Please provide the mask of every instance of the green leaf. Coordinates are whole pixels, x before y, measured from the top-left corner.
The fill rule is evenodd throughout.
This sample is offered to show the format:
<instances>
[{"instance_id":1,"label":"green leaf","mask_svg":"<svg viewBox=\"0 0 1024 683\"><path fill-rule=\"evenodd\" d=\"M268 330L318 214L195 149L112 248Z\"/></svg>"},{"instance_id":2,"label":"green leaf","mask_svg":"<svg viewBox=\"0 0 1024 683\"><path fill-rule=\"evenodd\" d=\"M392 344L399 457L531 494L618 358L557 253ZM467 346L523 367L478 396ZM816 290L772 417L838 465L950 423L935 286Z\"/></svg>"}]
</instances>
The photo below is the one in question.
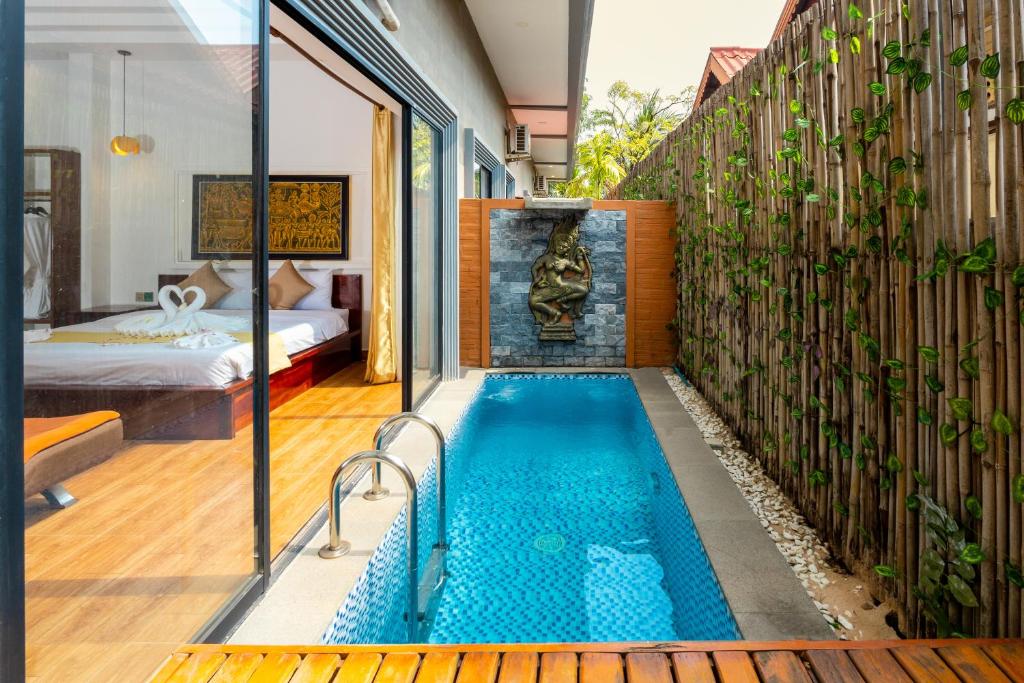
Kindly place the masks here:
<instances>
[{"instance_id":1,"label":"green leaf","mask_svg":"<svg viewBox=\"0 0 1024 683\"><path fill-rule=\"evenodd\" d=\"M916 482L922 487L928 486L928 481L924 474L920 471L914 470L913 472L913 476Z\"/></svg>"},{"instance_id":2,"label":"green leaf","mask_svg":"<svg viewBox=\"0 0 1024 683\"><path fill-rule=\"evenodd\" d=\"M953 424L945 423L940 426L939 433L940 440L944 446L950 447L956 442L958 434L956 427Z\"/></svg>"},{"instance_id":3,"label":"green leaf","mask_svg":"<svg viewBox=\"0 0 1024 683\"><path fill-rule=\"evenodd\" d=\"M1017 503L1024 504L1024 473L1018 473L1014 478L1011 485L1012 498Z\"/></svg>"},{"instance_id":4,"label":"green leaf","mask_svg":"<svg viewBox=\"0 0 1024 683\"><path fill-rule=\"evenodd\" d=\"M972 254L957 265L958 269L963 272L975 274L979 274L987 272L989 268L989 263L985 259L978 255Z\"/></svg>"},{"instance_id":5,"label":"green leaf","mask_svg":"<svg viewBox=\"0 0 1024 683\"><path fill-rule=\"evenodd\" d=\"M903 471L903 463L895 454L891 454L887 457L886 464L888 471L895 474Z\"/></svg>"},{"instance_id":6,"label":"green leaf","mask_svg":"<svg viewBox=\"0 0 1024 683\"><path fill-rule=\"evenodd\" d=\"M922 345L918 347L918 352L924 360L934 363L938 361L939 357L939 352L935 347Z\"/></svg>"},{"instance_id":7,"label":"green leaf","mask_svg":"<svg viewBox=\"0 0 1024 683\"><path fill-rule=\"evenodd\" d=\"M898 175L904 173L907 167L906 160L902 157L898 156L891 159L888 164L888 170L893 175Z\"/></svg>"},{"instance_id":8,"label":"green leaf","mask_svg":"<svg viewBox=\"0 0 1024 683\"><path fill-rule=\"evenodd\" d=\"M1020 288L1024 287L1024 265L1019 265L1013 272L1011 276L1011 281L1014 286Z\"/></svg>"},{"instance_id":9,"label":"green leaf","mask_svg":"<svg viewBox=\"0 0 1024 683\"><path fill-rule=\"evenodd\" d=\"M1007 579L1017 587L1024 589L1024 574L1022 574L1021 568L1013 564L1008 560L1004 560L1004 568Z\"/></svg>"},{"instance_id":10,"label":"green leaf","mask_svg":"<svg viewBox=\"0 0 1024 683\"><path fill-rule=\"evenodd\" d=\"M814 270L818 276L822 276L828 273L828 265L820 263L816 263L814 266Z\"/></svg>"},{"instance_id":11,"label":"green leaf","mask_svg":"<svg viewBox=\"0 0 1024 683\"><path fill-rule=\"evenodd\" d=\"M973 100L973 96L970 90L963 90L958 93L955 100L958 108L962 111L967 111L971 107Z\"/></svg>"},{"instance_id":12,"label":"green leaf","mask_svg":"<svg viewBox=\"0 0 1024 683\"><path fill-rule=\"evenodd\" d=\"M977 599L973 591L964 580L955 574L950 574L948 580L948 587L951 594L963 607L978 607Z\"/></svg>"},{"instance_id":13,"label":"green leaf","mask_svg":"<svg viewBox=\"0 0 1024 683\"><path fill-rule=\"evenodd\" d=\"M883 56L890 60L897 58L901 55L902 47L899 41L894 40L887 43L884 47L882 51Z\"/></svg>"},{"instance_id":14,"label":"green leaf","mask_svg":"<svg viewBox=\"0 0 1024 683\"><path fill-rule=\"evenodd\" d=\"M977 244L971 253L984 259L987 263L991 264L994 263L997 254L996 245L994 238L988 237Z\"/></svg>"},{"instance_id":15,"label":"green leaf","mask_svg":"<svg viewBox=\"0 0 1024 683\"><path fill-rule=\"evenodd\" d=\"M1024 99L1018 98L1014 98L1007 103L1004 110L1008 120L1017 125L1024 123Z\"/></svg>"},{"instance_id":16,"label":"green leaf","mask_svg":"<svg viewBox=\"0 0 1024 683\"><path fill-rule=\"evenodd\" d=\"M800 114L803 109L803 104L796 100L791 100L789 104L789 108L792 113L796 115Z\"/></svg>"},{"instance_id":17,"label":"green leaf","mask_svg":"<svg viewBox=\"0 0 1024 683\"><path fill-rule=\"evenodd\" d=\"M1008 436L1012 434L1014 429L1009 417L998 408L995 408L990 425L995 432Z\"/></svg>"},{"instance_id":18,"label":"green leaf","mask_svg":"<svg viewBox=\"0 0 1024 683\"><path fill-rule=\"evenodd\" d=\"M899 75L903 73L907 70L907 61L901 57L898 57L889 62L885 73L892 75Z\"/></svg>"},{"instance_id":19,"label":"green leaf","mask_svg":"<svg viewBox=\"0 0 1024 683\"><path fill-rule=\"evenodd\" d=\"M994 310L1002 306L1004 300L1003 293L999 290L986 286L984 290L984 302L986 307L990 310Z\"/></svg>"},{"instance_id":20,"label":"green leaf","mask_svg":"<svg viewBox=\"0 0 1024 683\"><path fill-rule=\"evenodd\" d=\"M852 54L856 55L861 53L862 48L860 38L856 36L851 36L849 40L849 48Z\"/></svg>"},{"instance_id":21,"label":"green leaf","mask_svg":"<svg viewBox=\"0 0 1024 683\"><path fill-rule=\"evenodd\" d=\"M998 75L1000 71L1000 65L999 52L986 57L981 64L979 70L982 75L989 79L995 79Z\"/></svg>"},{"instance_id":22,"label":"green leaf","mask_svg":"<svg viewBox=\"0 0 1024 683\"><path fill-rule=\"evenodd\" d=\"M848 16L850 20L857 20L863 18L863 13L855 3L850 3L848 10Z\"/></svg>"},{"instance_id":23,"label":"green leaf","mask_svg":"<svg viewBox=\"0 0 1024 683\"><path fill-rule=\"evenodd\" d=\"M896 569L888 565L875 565L873 569L874 569L875 573L884 578L894 578L898 575Z\"/></svg>"},{"instance_id":24,"label":"green leaf","mask_svg":"<svg viewBox=\"0 0 1024 683\"><path fill-rule=\"evenodd\" d=\"M836 30L831 27L823 27L821 31L821 36L824 40L829 41L833 41L838 38L838 34Z\"/></svg>"},{"instance_id":25,"label":"green leaf","mask_svg":"<svg viewBox=\"0 0 1024 683\"><path fill-rule=\"evenodd\" d=\"M917 419L920 424L927 425L931 425L933 422L933 418L926 408L920 405L917 409Z\"/></svg>"},{"instance_id":26,"label":"green leaf","mask_svg":"<svg viewBox=\"0 0 1024 683\"><path fill-rule=\"evenodd\" d=\"M918 496L913 494L906 496L905 503L908 510L915 511L919 509L921 504Z\"/></svg>"},{"instance_id":27,"label":"green leaf","mask_svg":"<svg viewBox=\"0 0 1024 683\"><path fill-rule=\"evenodd\" d=\"M977 543L969 543L964 546L959 555L960 559L972 565L976 565L985 560L985 554Z\"/></svg>"},{"instance_id":28,"label":"green leaf","mask_svg":"<svg viewBox=\"0 0 1024 683\"><path fill-rule=\"evenodd\" d=\"M968 58L968 46L965 44L953 51L949 56L948 60L950 65L954 67L959 67L966 63Z\"/></svg>"},{"instance_id":29,"label":"green leaf","mask_svg":"<svg viewBox=\"0 0 1024 683\"><path fill-rule=\"evenodd\" d=\"M988 448L988 444L986 436L983 430L979 429L976 429L971 432L970 439L970 443L973 450L978 454L986 452Z\"/></svg>"},{"instance_id":30,"label":"green leaf","mask_svg":"<svg viewBox=\"0 0 1024 683\"><path fill-rule=\"evenodd\" d=\"M978 358L974 357L969 357L961 360L958 364L961 369L971 378L976 380L980 378L980 362Z\"/></svg>"},{"instance_id":31,"label":"green leaf","mask_svg":"<svg viewBox=\"0 0 1024 683\"><path fill-rule=\"evenodd\" d=\"M952 416L959 421L964 421L969 420L973 410L973 405L970 399L958 397L946 399Z\"/></svg>"},{"instance_id":32,"label":"green leaf","mask_svg":"<svg viewBox=\"0 0 1024 683\"><path fill-rule=\"evenodd\" d=\"M869 89L871 93L877 96L883 96L886 92L886 86L881 83L876 81L869 84Z\"/></svg>"},{"instance_id":33,"label":"green leaf","mask_svg":"<svg viewBox=\"0 0 1024 683\"><path fill-rule=\"evenodd\" d=\"M980 501L975 495L969 495L965 500L965 508L977 519L981 519L982 515L982 506Z\"/></svg>"},{"instance_id":34,"label":"green leaf","mask_svg":"<svg viewBox=\"0 0 1024 683\"><path fill-rule=\"evenodd\" d=\"M920 72L914 76L912 83L914 90L919 94L921 93L929 87L932 81L932 77L930 73L924 72Z\"/></svg>"},{"instance_id":35,"label":"green leaf","mask_svg":"<svg viewBox=\"0 0 1024 683\"><path fill-rule=\"evenodd\" d=\"M866 114L864 109L858 107L851 109L851 119L856 123L860 123L864 122L866 118Z\"/></svg>"}]
</instances>

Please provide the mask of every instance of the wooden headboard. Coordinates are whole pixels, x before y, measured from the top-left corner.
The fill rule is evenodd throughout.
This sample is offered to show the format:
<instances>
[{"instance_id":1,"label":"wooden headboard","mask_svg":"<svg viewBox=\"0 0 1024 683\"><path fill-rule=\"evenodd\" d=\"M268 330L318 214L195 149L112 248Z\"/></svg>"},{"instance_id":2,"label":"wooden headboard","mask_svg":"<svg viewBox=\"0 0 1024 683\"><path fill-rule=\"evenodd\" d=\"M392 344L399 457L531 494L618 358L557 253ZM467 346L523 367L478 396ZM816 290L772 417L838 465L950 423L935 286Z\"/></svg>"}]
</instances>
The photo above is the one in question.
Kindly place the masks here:
<instances>
[{"instance_id":1,"label":"wooden headboard","mask_svg":"<svg viewBox=\"0 0 1024 683\"><path fill-rule=\"evenodd\" d=\"M356 331L361 329L362 310L362 274L333 274L332 279L332 288L331 303L333 307L349 310L348 323L350 331ZM158 289L166 285L176 285L189 276L177 274L158 274Z\"/></svg>"}]
</instances>

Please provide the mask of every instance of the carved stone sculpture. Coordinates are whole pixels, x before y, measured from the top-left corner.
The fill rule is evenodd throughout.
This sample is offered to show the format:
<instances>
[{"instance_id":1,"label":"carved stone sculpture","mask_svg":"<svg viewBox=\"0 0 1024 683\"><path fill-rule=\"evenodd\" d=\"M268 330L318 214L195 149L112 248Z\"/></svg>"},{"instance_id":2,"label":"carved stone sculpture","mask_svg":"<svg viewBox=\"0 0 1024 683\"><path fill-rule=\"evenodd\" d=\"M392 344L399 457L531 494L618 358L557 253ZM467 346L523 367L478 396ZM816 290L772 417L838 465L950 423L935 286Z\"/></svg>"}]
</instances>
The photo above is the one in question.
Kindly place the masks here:
<instances>
[{"instance_id":1,"label":"carved stone sculpture","mask_svg":"<svg viewBox=\"0 0 1024 683\"><path fill-rule=\"evenodd\" d=\"M579 224L575 216L571 215L555 225L550 235L547 249L532 265L532 283L529 294L529 305L537 322L541 324L539 339L543 341L576 341L573 320L581 318L583 305L591 289L592 269L587 250L580 242Z\"/></svg>"}]
</instances>

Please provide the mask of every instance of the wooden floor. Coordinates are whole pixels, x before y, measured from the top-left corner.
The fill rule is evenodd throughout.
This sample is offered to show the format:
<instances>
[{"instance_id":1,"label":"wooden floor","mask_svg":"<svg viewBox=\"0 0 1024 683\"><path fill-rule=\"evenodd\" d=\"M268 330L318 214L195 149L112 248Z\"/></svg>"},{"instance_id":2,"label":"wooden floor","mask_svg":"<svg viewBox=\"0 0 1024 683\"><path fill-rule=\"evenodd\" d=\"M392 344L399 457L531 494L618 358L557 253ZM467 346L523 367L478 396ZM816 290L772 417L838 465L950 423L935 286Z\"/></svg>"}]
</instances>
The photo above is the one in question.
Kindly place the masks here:
<instances>
[{"instance_id":1,"label":"wooden floor","mask_svg":"<svg viewBox=\"0 0 1024 683\"><path fill-rule=\"evenodd\" d=\"M40 496L26 501L26 562L28 679L32 681L141 681L179 645L192 637L253 572L252 438L247 430L232 440L161 443L130 442L114 458L68 481L66 486L80 501L64 511L49 510ZM400 410L400 384L369 386L362 383L363 364L351 367L271 413L271 542L276 555L324 502L330 474L345 455L370 446L374 429L384 418Z\"/></svg>"},{"instance_id":2,"label":"wooden floor","mask_svg":"<svg viewBox=\"0 0 1024 683\"><path fill-rule=\"evenodd\" d=\"M810 683L857 682L907 683L1004 682L1024 683L1024 641L948 641L837 642L705 643L618 646L612 645L512 646L320 647L315 648L195 646L183 647L163 663L150 680L154 683L256 682L307 683L537 683L753 683L758 681Z\"/></svg>"}]
</instances>

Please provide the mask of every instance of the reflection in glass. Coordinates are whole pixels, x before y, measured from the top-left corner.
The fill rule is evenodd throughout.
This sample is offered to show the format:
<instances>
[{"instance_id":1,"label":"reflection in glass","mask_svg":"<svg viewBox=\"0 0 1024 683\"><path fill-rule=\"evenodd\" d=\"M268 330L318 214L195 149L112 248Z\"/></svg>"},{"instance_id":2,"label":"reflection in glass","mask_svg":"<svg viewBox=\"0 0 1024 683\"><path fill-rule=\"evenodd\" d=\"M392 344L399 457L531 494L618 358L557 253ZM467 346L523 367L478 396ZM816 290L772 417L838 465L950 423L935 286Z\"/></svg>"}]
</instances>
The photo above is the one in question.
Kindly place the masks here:
<instances>
[{"instance_id":1,"label":"reflection in glass","mask_svg":"<svg viewBox=\"0 0 1024 683\"><path fill-rule=\"evenodd\" d=\"M412 395L414 406L440 376L440 279L439 150L437 131L414 114L412 126L412 163L413 185L412 208L412 243L413 273L411 286L413 299L412 314ZM480 178L478 166L475 178Z\"/></svg>"},{"instance_id":2,"label":"reflection in glass","mask_svg":"<svg viewBox=\"0 0 1024 683\"><path fill-rule=\"evenodd\" d=\"M251 257L215 262L192 257L197 216L193 213L192 175L216 173L252 178L256 0L150 0L115 22L110 15L122 10L85 0L27 0L25 84L25 359L27 639L31 671L43 680L143 680L178 643L188 641L255 576L253 494ZM253 213L251 181L245 180L230 212ZM138 141L138 153L121 156L110 145L115 136ZM251 245L251 219L225 226L239 240Z\"/></svg>"}]
</instances>

